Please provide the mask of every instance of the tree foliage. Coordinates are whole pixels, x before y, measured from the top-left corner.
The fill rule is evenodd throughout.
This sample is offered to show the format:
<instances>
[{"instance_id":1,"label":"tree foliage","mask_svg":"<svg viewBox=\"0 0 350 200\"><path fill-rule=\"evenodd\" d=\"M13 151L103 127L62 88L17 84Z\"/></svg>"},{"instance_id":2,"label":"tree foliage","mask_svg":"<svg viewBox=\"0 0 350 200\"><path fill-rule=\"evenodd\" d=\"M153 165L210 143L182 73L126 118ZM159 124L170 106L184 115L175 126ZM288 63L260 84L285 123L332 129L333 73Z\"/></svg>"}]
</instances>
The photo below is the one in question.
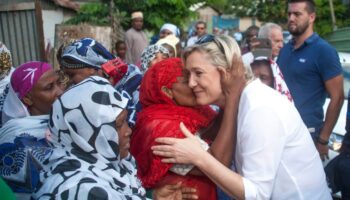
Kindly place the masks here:
<instances>
[{"instance_id":1,"label":"tree foliage","mask_svg":"<svg viewBox=\"0 0 350 200\"><path fill-rule=\"evenodd\" d=\"M107 25L109 22L109 11L108 6L107 4L97 3L89 3L81 6L80 10L78 11L77 15L67 21L66 20L66 24L71 24L88 23L94 25Z\"/></svg>"},{"instance_id":2,"label":"tree foliage","mask_svg":"<svg viewBox=\"0 0 350 200\"><path fill-rule=\"evenodd\" d=\"M112 15L118 18L124 29L130 28L130 16L133 11L142 11L144 15L145 28L150 31L157 33L162 24L169 22L177 25L183 27L188 24L189 20L194 18L196 14L189 9L192 4L203 2L224 14L233 14L239 17L254 17L263 22L274 22L280 24L283 28L287 29L287 0L205 0L207 1L199 0L114 0L116 10ZM91 3L83 5L76 16L67 22L71 24L78 24L83 22L98 25L110 25L109 5L111 0L103 0L99 3ZM329 0L315 0L317 7L317 18L315 26L315 31L322 35L324 35L332 31L331 14L330 16ZM348 8L342 4L342 0L333 0L334 4L334 11L336 16L338 29L350 25L350 12Z\"/></svg>"},{"instance_id":3,"label":"tree foliage","mask_svg":"<svg viewBox=\"0 0 350 200\"><path fill-rule=\"evenodd\" d=\"M233 0L229 12L235 13L238 17L255 17L259 20L263 22L274 22L280 24L283 28L287 29L287 1L283 0ZM317 17L316 22L314 27L316 32L320 34L320 35L324 35L332 31L332 27L331 16L330 11L329 0L315 0L317 8ZM350 25L350 13L349 8L342 4L342 0L333 0L334 8L334 12L336 16L336 23L338 28L344 27Z\"/></svg>"},{"instance_id":4,"label":"tree foliage","mask_svg":"<svg viewBox=\"0 0 350 200\"><path fill-rule=\"evenodd\" d=\"M168 22L175 24L181 27L187 24L188 20L195 16L194 12L190 11L190 6L196 3L201 2L200 0L114 0L116 9L114 15L122 19L123 20L119 20L124 29L128 29L130 26L130 16L133 11L142 11L144 14L144 26L148 31L158 32L160 27L165 23ZM75 16L67 22L71 24L88 23L98 25L110 25L109 6L110 0L104 0L98 3L90 3L83 5L76 16Z\"/></svg>"}]
</instances>

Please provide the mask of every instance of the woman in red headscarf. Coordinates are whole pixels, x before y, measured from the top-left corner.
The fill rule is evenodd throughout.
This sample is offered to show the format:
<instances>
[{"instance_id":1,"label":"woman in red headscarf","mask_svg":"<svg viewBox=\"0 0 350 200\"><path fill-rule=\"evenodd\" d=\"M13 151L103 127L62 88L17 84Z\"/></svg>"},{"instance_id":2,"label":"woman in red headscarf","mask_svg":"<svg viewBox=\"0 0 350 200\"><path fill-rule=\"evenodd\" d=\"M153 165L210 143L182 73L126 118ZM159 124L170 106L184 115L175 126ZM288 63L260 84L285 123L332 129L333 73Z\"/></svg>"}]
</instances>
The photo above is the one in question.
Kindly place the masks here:
<instances>
[{"instance_id":1,"label":"woman in red headscarf","mask_svg":"<svg viewBox=\"0 0 350 200\"><path fill-rule=\"evenodd\" d=\"M214 118L216 114L209 106L196 106L195 97L191 90L188 86L187 81L182 74L183 65L180 59L176 58L171 58L162 61L149 68L143 79L140 90L140 101L142 105L142 110L138 115L135 128L134 127L131 143L131 153L136 159L138 166L138 176L141 180L144 187L149 189L156 188L163 185L175 184L181 181L183 186L194 188L197 190L196 195L201 199L216 199L216 187L207 177L191 175L193 166L188 166L173 164L162 163L160 157L153 154L151 148L155 143L156 137L170 137L183 138L184 136L178 127L181 121L194 133L197 132L199 136L200 130L209 126ZM203 146L207 146L202 140Z\"/></svg>"}]
</instances>

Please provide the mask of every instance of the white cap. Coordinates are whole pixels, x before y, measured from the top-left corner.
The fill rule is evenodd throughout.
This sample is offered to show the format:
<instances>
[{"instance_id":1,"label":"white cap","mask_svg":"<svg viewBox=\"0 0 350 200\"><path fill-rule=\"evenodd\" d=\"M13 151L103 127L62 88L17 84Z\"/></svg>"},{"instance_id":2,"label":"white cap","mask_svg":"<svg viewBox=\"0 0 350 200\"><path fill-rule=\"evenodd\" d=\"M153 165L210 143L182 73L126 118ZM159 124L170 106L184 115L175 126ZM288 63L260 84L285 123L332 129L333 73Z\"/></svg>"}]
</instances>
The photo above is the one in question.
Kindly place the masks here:
<instances>
[{"instance_id":1,"label":"white cap","mask_svg":"<svg viewBox=\"0 0 350 200\"><path fill-rule=\"evenodd\" d=\"M143 13L138 11L139 12L133 12L131 16L131 19L139 18L143 18Z\"/></svg>"}]
</instances>

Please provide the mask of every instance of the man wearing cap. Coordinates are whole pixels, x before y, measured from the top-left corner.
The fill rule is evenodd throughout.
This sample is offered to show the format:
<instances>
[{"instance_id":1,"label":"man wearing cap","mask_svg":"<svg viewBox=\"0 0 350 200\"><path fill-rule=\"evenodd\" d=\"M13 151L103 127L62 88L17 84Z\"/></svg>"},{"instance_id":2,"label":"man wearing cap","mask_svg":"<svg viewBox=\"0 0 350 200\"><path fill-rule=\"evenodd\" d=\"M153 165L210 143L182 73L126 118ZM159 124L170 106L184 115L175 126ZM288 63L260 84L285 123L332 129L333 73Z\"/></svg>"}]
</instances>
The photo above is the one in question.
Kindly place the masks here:
<instances>
[{"instance_id":1,"label":"man wearing cap","mask_svg":"<svg viewBox=\"0 0 350 200\"><path fill-rule=\"evenodd\" d=\"M143 16L142 12L134 12L131 17L132 21L132 26L126 33L126 43L127 49L126 56L126 60L128 63L135 64L140 60L141 55L143 51L148 45L148 40L145 33L142 31L143 25Z\"/></svg>"}]
</instances>

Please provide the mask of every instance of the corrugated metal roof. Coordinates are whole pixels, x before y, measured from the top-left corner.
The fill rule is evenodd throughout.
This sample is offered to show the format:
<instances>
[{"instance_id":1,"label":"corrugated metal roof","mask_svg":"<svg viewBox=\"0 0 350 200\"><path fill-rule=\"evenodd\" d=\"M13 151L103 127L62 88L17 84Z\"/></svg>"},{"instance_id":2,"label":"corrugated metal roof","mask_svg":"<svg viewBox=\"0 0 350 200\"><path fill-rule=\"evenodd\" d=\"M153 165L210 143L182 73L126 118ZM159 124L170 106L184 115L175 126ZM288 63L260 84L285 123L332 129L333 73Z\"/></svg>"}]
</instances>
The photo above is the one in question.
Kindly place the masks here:
<instances>
[{"instance_id":1,"label":"corrugated metal roof","mask_svg":"<svg viewBox=\"0 0 350 200\"><path fill-rule=\"evenodd\" d=\"M23 63L34 60L41 60L39 43L39 37L35 12L35 6L34 2L30 3L21 3L17 4L7 5L0 4L0 40L8 47L12 54L13 64L15 67Z\"/></svg>"}]
</instances>

